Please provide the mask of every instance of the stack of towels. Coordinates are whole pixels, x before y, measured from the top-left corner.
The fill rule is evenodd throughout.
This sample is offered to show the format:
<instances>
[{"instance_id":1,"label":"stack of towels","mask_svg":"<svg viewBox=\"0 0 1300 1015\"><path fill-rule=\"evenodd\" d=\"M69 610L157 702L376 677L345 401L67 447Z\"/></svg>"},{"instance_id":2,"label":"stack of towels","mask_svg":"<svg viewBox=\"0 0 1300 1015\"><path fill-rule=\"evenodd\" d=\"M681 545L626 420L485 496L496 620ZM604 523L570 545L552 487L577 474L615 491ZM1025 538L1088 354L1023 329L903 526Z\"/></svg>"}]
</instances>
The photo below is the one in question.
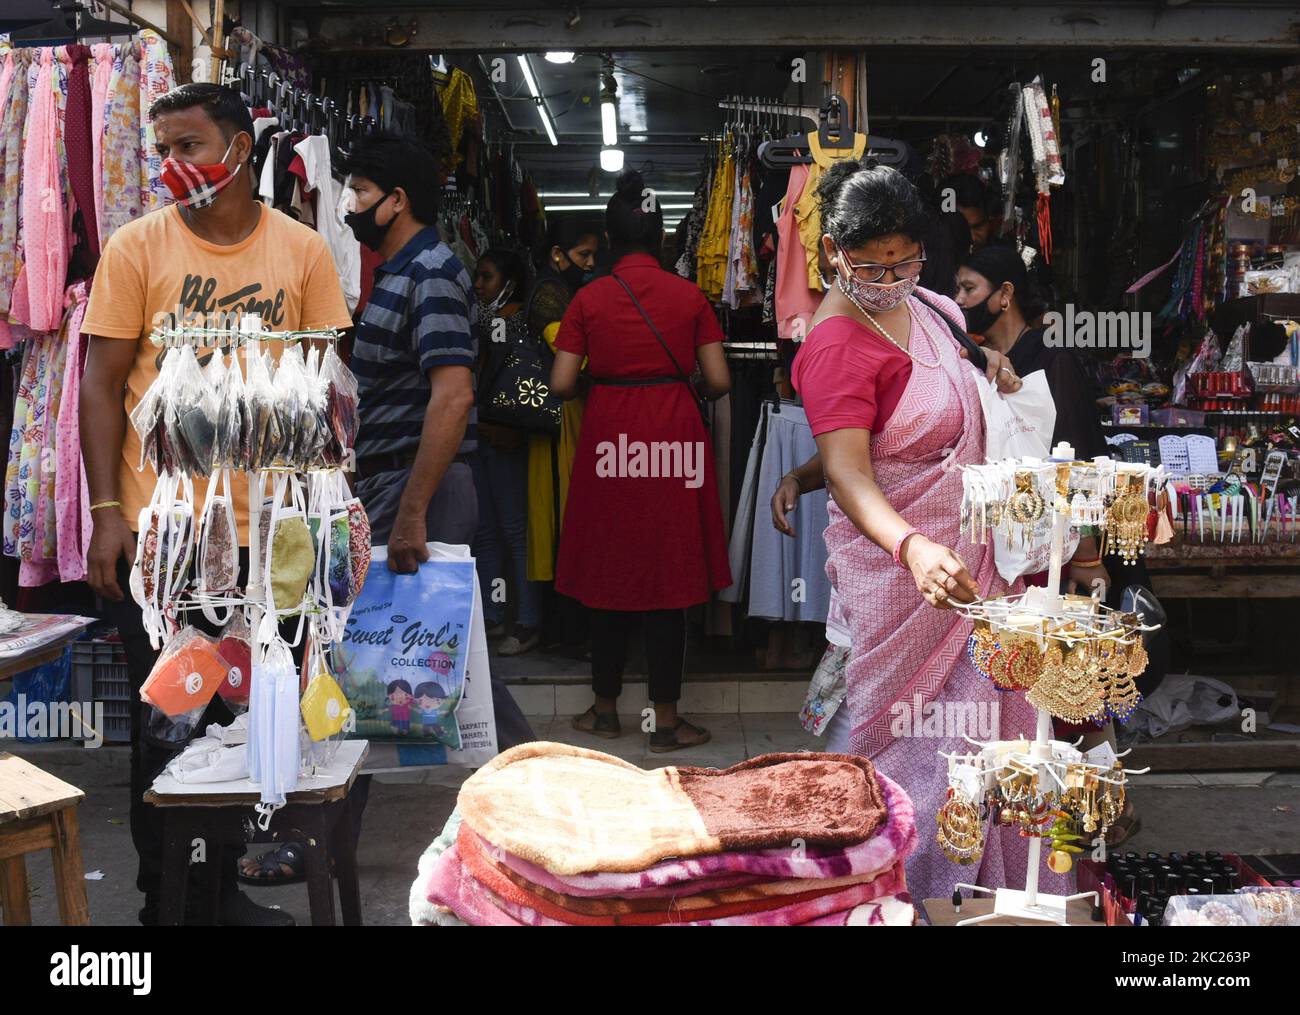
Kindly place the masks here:
<instances>
[{"instance_id":1,"label":"stack of towels","mask_svg":"<svg viewBox=\"0 0 1300 1015\"><path fill-rule=\"evenodd\" d=\"M877 774L868 760L843 754L766 754L724 770L673 766L647 771L604 753L556 743L533 742L505 751L469 778L461 788L456 814L428 855L413 890L412 917L417 923L528 926L697 925L911 925L915 919L904 876L904 860L916 844L913 804L900 786Z\"/></svg>"}]
</instances>

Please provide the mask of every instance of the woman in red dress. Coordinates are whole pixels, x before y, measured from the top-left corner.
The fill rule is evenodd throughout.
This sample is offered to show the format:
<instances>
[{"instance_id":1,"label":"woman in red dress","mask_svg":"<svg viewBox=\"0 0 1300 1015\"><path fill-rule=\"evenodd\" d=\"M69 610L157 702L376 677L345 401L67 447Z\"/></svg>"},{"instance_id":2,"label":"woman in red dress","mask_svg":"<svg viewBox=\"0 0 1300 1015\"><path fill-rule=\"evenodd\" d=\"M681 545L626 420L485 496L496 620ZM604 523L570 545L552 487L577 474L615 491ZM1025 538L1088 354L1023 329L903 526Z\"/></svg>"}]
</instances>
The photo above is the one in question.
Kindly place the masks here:
<instances>
[{"instance_id":1,"label":"woman in red dress","mask_svg":"<svg viewBox=\"0 0 1300 1015\"><path fill-rule=\"evenodd\" d=\"M607 207L606 225L615 260L612 274L586 285L571 301L557 337L551 388L566 399L576 395L584 357L591 383L561 532L555 588L590 608L594 705L572 721L577 729L605 737L620 736L617 708L631 629L639 622L643 626L649 672L649 692L657 714L649 749L659 753L706 742L710 733L677 716L686 645L686 610L731 583L712 449L695 396L715 399L730 391L730 378L722 346L723 335L713 310L696 285L661 268L658 258L663 236L662 212L638 173L626 173ZM698 364L704 379L693 386L688 379Z\"/></svg>"}]
</instances>

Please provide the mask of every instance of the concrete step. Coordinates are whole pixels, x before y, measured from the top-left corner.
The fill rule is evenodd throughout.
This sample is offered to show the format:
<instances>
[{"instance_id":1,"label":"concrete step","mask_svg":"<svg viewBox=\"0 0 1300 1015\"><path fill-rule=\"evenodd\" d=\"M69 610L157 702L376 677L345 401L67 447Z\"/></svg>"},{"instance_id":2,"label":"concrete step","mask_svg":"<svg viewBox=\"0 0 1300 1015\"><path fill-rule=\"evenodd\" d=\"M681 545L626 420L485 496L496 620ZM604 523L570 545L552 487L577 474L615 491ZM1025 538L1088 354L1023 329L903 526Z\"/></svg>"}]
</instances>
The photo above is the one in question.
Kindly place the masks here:
<instances>
[{"instance_id":1,"label":"concrete step","mask_svg":"<svg viewBox=\"0 0 1300 1015\"><path fill-rule=\"evenodd\" d=\"M691 674L683 684L679 710L686 714L704 714L775 713L797 716L807 691L809 680L807 676L796 679L773 679L769 673L765 679L742 679L732 676L703 679ZM507 681L510 691L527 717L565 717L581 713L592 704L589 672L581 682L530 680ZM635 714L650 706L647 682L633 678L625 681L619 710Z\"/></svg>"}]
</instances>

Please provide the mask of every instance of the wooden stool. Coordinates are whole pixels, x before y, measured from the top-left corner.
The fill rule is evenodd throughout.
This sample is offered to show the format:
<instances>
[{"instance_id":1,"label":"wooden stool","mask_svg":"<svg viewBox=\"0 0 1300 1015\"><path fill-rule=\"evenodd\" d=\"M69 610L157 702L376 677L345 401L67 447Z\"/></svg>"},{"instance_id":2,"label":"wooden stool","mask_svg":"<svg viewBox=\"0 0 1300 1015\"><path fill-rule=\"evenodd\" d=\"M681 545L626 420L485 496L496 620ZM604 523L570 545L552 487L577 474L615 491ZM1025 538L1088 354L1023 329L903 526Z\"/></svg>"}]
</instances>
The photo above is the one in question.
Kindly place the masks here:
<instances>
[{"instance_id":1,"label":"wooden stool","mask_svg":"<svg viewBox=\"0 0 1300 1015\"><path fill-rule=\"evenodd\" d=\"M26 854L51 849L59 914L63 926L87 926L90 922L85 887L76 808L84 798L83 792L19 758L0 751L0 901L6 925L30 925L31 919L25 861Z\"/></svg>"},{"instance_id":2,"label":"wooden stool","mask_svg":"<svg viewBox=\"0 0 1300 1015\"><path fill-rule=\"evenodd\" d=\"M300 780L298 791L288 794L286 805L275 812L269 833L258 833L258 840L291 841L291 830L302 831L311 922L315 925L335 925L333 876L338 882L343 925L359 926L362 922L352 820L348 794L368 750L367 741L345 741L328 772ZM211 923L216 923L220 872L218 868L221 846L251 841L253 809L260 795L249 781L220 784L181 784L164 773L144 795L145 802L164 809L163 867L159 913L159 925L180 925L184 921L189 865L199 841L206 854Z\"/></svg>"}]
</instances>

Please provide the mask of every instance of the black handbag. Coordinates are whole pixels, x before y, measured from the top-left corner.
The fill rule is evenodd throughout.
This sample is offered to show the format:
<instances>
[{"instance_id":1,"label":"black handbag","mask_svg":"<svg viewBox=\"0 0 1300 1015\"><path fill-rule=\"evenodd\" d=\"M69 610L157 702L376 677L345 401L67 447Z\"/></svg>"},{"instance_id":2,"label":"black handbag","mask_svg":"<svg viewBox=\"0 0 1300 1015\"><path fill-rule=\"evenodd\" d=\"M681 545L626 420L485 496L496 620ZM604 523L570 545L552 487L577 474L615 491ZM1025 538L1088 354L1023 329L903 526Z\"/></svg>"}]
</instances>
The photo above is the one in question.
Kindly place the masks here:
<instances>
[{"instance_id":1,"label":"black handbag","mask_svg":"<svg viewBox=\"0 0 1300 1015\"><path fill-rule=\"evenodd\" d=\"M701 396L690 377L683 370L660 333L625 281L615 274L610 274L626 292L652 333L666 353L677 373L676 379L685 384L706 426L710 424L708 401Z\"/></svg>"},{"instance_id":2,"label":"black handbag","mask_svg":"<svg viewBox=\"0 0 1300 1015\"><path fill-rule=\"evenodd\" d=\"M549 385L553 355L544 341L527 331L527 309L523 309L525 334L519 341L511 342L491 371L483 373L477 394L478 416L480 421L536 433L557 435L561 428L563 400L551 392ZM485 366L493 363L490 355Z\"/></svg>"}]
</instances>

